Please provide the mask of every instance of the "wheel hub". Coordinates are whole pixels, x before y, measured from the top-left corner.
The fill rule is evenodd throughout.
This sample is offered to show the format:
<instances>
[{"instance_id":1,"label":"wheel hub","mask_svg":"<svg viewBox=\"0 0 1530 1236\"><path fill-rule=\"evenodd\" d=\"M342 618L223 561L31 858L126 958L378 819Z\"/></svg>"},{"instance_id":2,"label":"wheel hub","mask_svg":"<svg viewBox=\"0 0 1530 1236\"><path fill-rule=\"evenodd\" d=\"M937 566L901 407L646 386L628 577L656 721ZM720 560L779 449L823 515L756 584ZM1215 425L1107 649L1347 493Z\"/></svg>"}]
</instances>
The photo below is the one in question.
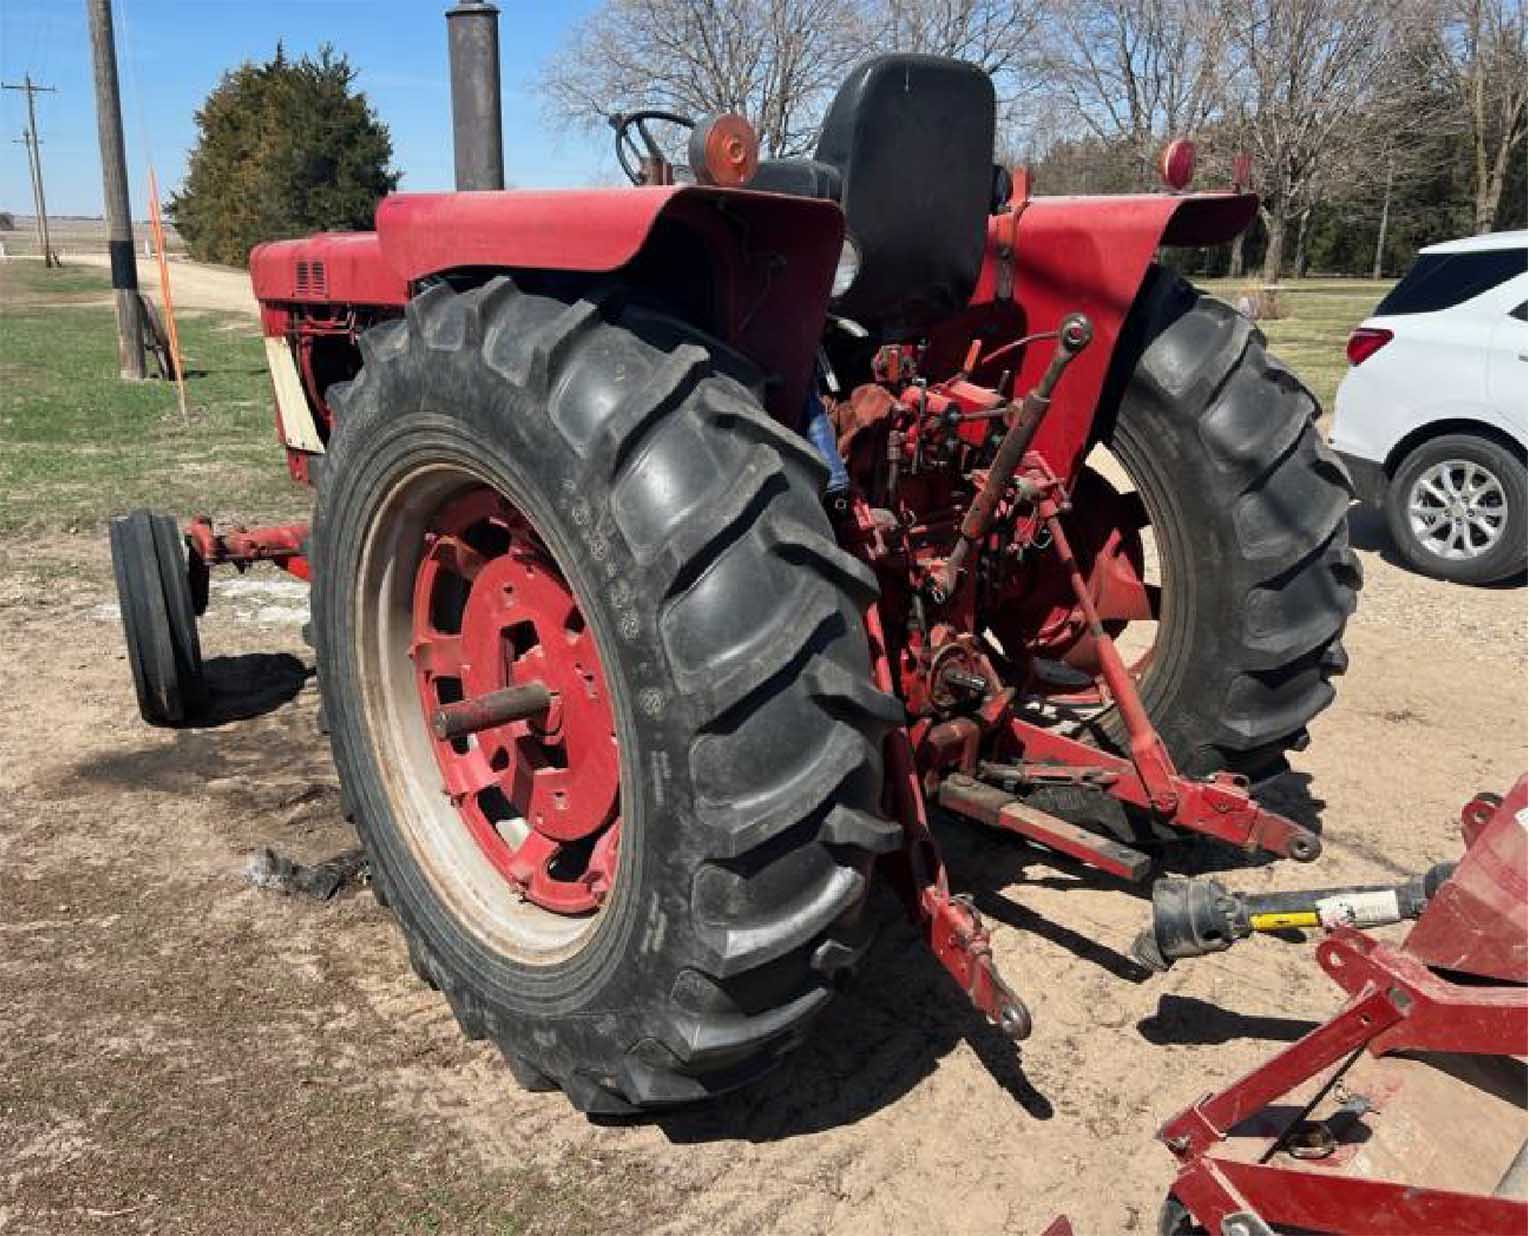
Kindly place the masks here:
<instances>
[{"instance_id":1,"label":"wheel hub","mask_svg":"<svg viewBox=\"0 0 1530 1236\"><path fill-rule=\"evenodd\" d=\"M618 832L619 762L612 711L595 641L569 585L542 540L514 505L484 485L447 501L430 520L414 586L412 655L420 705L428 719L462 701L482 701L509 688L544 687L547 705L497 723L493 717L456 737L430 736L443 786L460 820L494 868L528 901L561 914L588 913L602 904L614 875Z\"/></svg>"},{"instance_id":2,"label":"wheel hub","mask_svg":"<svg viewBox=\"0 0 1530 1236\"><path fill-rule=\"evenodd\" d=\"M1505 493L1497 477L1479 464L1469 460L1444 460L1426 469L1414 483L1408 497L1408 523L1418 543L1437 557L1453 560L1477 558L1491 550L1500 541L1508 523Z\"/></svg>"}]
</instances>

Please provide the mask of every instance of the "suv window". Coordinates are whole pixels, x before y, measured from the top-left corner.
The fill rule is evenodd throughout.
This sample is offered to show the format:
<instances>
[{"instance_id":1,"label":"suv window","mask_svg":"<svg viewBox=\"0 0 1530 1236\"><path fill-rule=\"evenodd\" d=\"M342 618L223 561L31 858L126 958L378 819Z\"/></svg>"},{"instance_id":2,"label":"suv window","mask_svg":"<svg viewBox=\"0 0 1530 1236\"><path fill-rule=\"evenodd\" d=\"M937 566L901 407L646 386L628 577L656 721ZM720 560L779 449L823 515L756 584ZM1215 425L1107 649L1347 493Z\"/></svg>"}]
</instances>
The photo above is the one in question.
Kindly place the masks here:
<instances>
[{"instance_id":1,"label":"suv window","mask_svg":"<svg viewBox=\"0 0 1530 1236\"><path fill-rule=\"evenodd\" d=\"M1522 321L1527 321L1527 308L1530 308L1530 303L1522 302L1510 311L1510 316Z\"/></svg>"},{"instance_id":2,"label":"suv window","mask_svg":"<svg viewBox=\"0 0 1530 1236\"><path fill-rule=\"evenodd\" d=\"M1527 249L1518 247L1507 249L1421 255L1397 286L1385 297L1375 311L1376 315L1399 315L1432 312L1452 307L1488 291L1527 269Z\"/></svg>"}]
</instances>

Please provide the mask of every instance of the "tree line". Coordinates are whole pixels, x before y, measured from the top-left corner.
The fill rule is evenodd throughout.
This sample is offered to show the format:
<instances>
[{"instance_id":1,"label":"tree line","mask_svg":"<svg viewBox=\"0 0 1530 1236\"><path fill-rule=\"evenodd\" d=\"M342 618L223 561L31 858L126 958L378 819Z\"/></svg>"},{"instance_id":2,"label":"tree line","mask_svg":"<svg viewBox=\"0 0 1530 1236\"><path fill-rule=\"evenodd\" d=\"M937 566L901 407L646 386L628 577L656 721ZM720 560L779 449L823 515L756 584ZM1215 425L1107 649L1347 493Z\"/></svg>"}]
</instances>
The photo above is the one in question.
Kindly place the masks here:
<instances>
[{"instance_id":1,"label":"tree line","mask_svg":"<svg viewBox=\"0 0 1530 1236\"><path fill-rule=\"evenodd\" d=\"M754 123L768 157L811 152L824 109L852 65L877 52L902 50L960 57L990 73L1000 102L1001 157L1030 165L1039 193L1122 192L1156 188L1155 158L1170 138L1190 137L1201 151L1200 185L1228 183L1236 156L1246 154L1262 203L1258 225L1235 245L1195 259L1206 272L1239 274L1257 262L1267 283L1313 270L1379 275L1396 271L1419 245L1461 234L1524 226L1526 214L1526 0L1006 0L606 0L575 27L540 76L551 121L597 131L611 112L649 104L697 115L716 110L738 110Z\"/></svg>"},{"instance_id":2,"label":"tree line","mask_svg":"<svg viewBox=\"0 0 1530 1236\"><path fill-rule=\"evenodd\" d=\"M1195 273L1240 275L1258 269L1267 283L1312 270L1378 275L1397 272L1421 244L1464 234L1526 225L1526 0L1019 0L605 0L573 28L539 74L549 119L556 124L604 132L609 113L649 105L696 115L731 109L750 118L769 157L811 152L827 104L854 64L878 52L906 49L976 62L992 77L1000 104L1000 159L1029 165L1041 193L1115 193L1157 188L1156 157L1170 138L1190 137L1202 153L1198 185L1229 184L1236 156L1246 155L1262 205L1256 227L1230 247L1175 257ZM367 228L377 200L398 185L388 130L355 84L355 69L329 48L294 59L279 45L272 58L227 72L197 113L198 141L168 212L198 259L242 264L254 243L326 229Z\"/></svg>"}]
</instances>

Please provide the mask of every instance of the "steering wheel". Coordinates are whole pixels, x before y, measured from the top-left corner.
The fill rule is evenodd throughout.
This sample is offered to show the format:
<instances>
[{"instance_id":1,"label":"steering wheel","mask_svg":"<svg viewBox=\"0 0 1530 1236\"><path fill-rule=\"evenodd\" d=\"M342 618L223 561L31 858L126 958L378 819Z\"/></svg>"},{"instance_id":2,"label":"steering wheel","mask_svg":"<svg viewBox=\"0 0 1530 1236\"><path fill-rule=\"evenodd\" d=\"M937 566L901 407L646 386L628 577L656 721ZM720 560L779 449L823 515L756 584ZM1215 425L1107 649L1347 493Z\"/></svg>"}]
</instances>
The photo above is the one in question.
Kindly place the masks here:
<instances>
[{"instance_id":1,"label":"steering wheel","mask_svg":"<svg viewBox=\"0 0 1530 1236\"><path fill-rule=\"evenodd\" d=\"M647 127L649 122L662 122L693 130L696 124L693 120L677 113L656 109L645 109L629 113L612 113L607 120L615 132L615 150L617 159L624 173L636 186L644 183L641 166L645 153L633 136L634 129L646 149L646 157L658 160L666 158Z\"/></svg>"}]
</instances>

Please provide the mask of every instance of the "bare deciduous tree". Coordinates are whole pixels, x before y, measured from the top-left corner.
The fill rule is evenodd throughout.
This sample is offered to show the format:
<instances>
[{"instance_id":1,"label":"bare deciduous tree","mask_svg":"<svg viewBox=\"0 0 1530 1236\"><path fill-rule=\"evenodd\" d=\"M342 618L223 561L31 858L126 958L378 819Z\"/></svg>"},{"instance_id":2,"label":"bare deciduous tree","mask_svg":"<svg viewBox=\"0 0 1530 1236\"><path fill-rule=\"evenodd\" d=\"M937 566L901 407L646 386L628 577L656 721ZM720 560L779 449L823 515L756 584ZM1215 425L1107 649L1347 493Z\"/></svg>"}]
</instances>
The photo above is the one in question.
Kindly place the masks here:
<instances>
[{"instance_id":1,"label":"bare deciduous tree","mask_svg":"<svg viewBox=\"0 0 1530 1236\"><path fill-rule=\"evenodd\" d=\"M760 136L762 153L773 157L811 149L823 109L859 50L842 0L608 0L574 28L567 43L543 69L540 82L553 120L589 129L599 128L611 112L653 105L696 116L715 111L737 111L748 118Z\"/></svg>"},{"instance_id":2,"label":"bare deciduous tree","mask_svg":"<svg viewBox=\"0 0 1530 1236\"><path fill-rule=\"evenodd\" d=\"M1128 143L1138 163L1138 183L1151 184L1154 157L1168 136L1194 136L1216 112L1221 102L1229 30L1223 0L1072 0L1055 8L1053 72L1064 101L1094 135L1109 145Z\"/></svg>"},{"instance_id":3,"label":"bare deciduous tree","mask_svg":"<svg viewBox=\"0 0 1530 1236\"><path fill-rule=\"evenodd\" d=\"M1262 193L1261 214L1268 236L1264 266L1265 281L1277 282L1284 262L1288 227L1308 213L1322 195L1325 183L1375 161L1368 127L1357 122L1385 95L1386 74L1393 61L1394 43L1387 9L1371 0L1230 0L1229 11L1234 19L1236 64L1231 115L1236 132L1254 157L1258 189Z\"/></svg>"},{"instance_id":4,"label":"bare deciduous tree","mask_svg":"<svg viewBox=\"0 0 1530 1236\"><path fill-rule=\"evenodd\" d=\"M1462 126L1470 141L1474 187L1474 230L1481 234L1493 229L1513 153L1525 145L1527 113L1526 7L1524 0L1445 0L1439 23L1439 51L1459 101Z\"/></svg>"},{"instance_id":5,"label":"bare deciduous tree","mask_svg":"<svg viewBox=\"0 0 1530 1236\"><path fill-rule=\"evenodd\" d=\"M1036 63L1036 41L1045 13L1037 0L872 0L861 8L859 21L868 47L954 57L977 64L993 77L1002 97L1025 89L1031 77L1026 71Z\"/></svg>"},{"instance_id":6,"label":"bare deciduous tree","mask_svg":"<svg viewBox=\"0 0 1530 1236\"><path fill-rule=\"evenodd\" d=\"M913 51L959 58L980 65L993 79L1003 108L1035 89L1040 76L1032 72L1044 0L608 0L574 29L558 56L542 68L541 83L550 117L559 124L598 130L611 112L650 104L693 115L722 110L739 111L755 125L765 156L800 154L813 148L824 109L855 62L887 51Z\"/></svg>"}]
</instances>

